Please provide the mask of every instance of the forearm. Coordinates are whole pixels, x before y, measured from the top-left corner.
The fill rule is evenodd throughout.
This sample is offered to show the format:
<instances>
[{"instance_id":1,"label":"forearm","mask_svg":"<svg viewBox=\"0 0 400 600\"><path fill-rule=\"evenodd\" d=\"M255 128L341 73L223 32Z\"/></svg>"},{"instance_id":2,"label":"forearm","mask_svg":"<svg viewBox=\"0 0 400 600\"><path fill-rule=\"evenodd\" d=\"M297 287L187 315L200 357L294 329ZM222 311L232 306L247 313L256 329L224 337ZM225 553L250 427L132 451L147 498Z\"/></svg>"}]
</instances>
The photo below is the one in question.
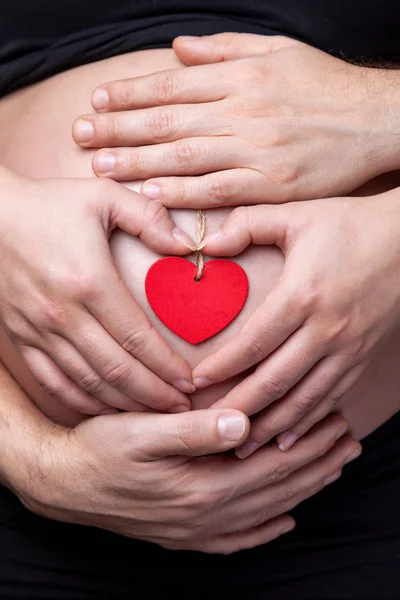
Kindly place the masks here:
<instances>
[{"instance_id":1,"label":"forearm","mask_svg":"<svg viewBox=\"0 0 400 600\"><path fill-rule=\"evenodd\" d=\"M24 494L31 496L40 495L40 482L45 475L44 465L49 452L52 440L63 429L48 420L38 410L0 362L0 483L13 490L19 495Z\"/></svg>"},{"instance_id":2,"label":"forearm","mask_svg":"<svg viewBox=\"0 0 400 600\"><path fill-rule=\"evenodd\" d=\"M399 111L400 101L400 70L359 67L360 84L358 88L360 92L358 100L361 122L365 125L366 145L369 149L370 161L376 163L378 167L376 171L381 174L400 169L400 115Z\"/></svg>"}]
</instances>

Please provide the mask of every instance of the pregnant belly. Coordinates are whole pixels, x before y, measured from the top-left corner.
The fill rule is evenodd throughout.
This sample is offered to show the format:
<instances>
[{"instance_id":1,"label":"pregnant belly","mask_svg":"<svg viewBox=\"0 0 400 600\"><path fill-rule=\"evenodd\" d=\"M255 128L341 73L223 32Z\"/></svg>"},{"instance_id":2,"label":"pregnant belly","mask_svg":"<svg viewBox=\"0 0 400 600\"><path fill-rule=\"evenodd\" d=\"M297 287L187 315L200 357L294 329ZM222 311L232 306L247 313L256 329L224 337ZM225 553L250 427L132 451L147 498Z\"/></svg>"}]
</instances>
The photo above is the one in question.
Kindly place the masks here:
<instances>
[{"instance_id":1,"label":"pregnant belly","mask_svg":"<svg viewBox=\"0 0 400 600\"><path fill-rule=\"evenodd\" d=\"M92 177L91 152L82 150L73 143L71 136L71 125L77 116L91 111L90 98L92 90L98 85L110 80L130 77L181 66L171 50L153 50L124 55L68 71L3 99L0 103L0 162L22 174L34 178L59 177ZM151 264L159 258L138 241L122 233L115 233L110 242L115 262L130 290L154 324L175 350L185 357L192 366L198 364L202 358L219 348L228 338L234 335L275 284L282 270L284 260L276 248L250 248L237 259L247 272L250 285L249 298L242 313L228 328L210 340L198 346L192 346L174 335L159 322L148 305L144 293L144 277ZM339 408L350 421L354 435L361 438L380 425L398 410L400 374L398 367L400 339L394 337L387 349L379 356L360 382L343 400ZM43 411L55 420L66 425L73 425L83 417L58 405L36 385L4 334L0 332L0 357L20 383ZM192 399L194 408L208 406L223 395L237 380L231 381L194 394ZM190 234L195 235L196 212L189 211L171 211L175 223ZM209 232L216 228L227 214L224 210L207 211L207 227ZM131 187L138 188L138 183L133 183Z\"/></svg>"}]
</instances>

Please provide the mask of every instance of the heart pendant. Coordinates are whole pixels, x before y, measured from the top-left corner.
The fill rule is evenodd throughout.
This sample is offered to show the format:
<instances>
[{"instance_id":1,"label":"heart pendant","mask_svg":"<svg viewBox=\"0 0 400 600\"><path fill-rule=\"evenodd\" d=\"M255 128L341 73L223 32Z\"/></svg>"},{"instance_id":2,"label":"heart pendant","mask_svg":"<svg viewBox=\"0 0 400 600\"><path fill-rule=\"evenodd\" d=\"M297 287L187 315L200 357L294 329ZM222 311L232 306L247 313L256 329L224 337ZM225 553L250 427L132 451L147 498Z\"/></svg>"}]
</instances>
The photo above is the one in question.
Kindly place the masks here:
<instances>
[{"instance_id":1,"label":"heart pendant","mask_svg":"<svg viewBox=\"0 0 400 600\"><path fill-rule=\"evenodd\" d=\"M192 344L197 344L206 340L213 336L229 325L239 313L244 305L247 298L249 285L246 273L238 264L229 260L218 259L206 262L201 279L196 281L197 268L195 264L185 259L177 257L166 257L158 260L150 268L146 276L145 285L146 294L151 307L160 320L172 331L177 335Z\"/></svg>"}]
</instances>

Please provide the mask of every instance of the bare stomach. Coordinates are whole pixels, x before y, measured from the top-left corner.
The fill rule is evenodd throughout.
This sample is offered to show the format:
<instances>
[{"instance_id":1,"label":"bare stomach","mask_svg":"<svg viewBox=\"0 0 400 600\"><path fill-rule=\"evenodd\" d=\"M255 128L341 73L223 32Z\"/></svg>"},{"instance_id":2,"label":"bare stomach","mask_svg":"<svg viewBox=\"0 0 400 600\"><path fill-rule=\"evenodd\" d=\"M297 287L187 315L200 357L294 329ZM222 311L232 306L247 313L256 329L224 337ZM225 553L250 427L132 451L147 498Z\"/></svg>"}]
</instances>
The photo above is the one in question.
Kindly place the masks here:
<instances>
[{"instance_id":1,"label":"bare stomach","mask_svg":"<svg viewBox=\"0 0 400 600\"><path fill-rule=\"evenodd\" d=\"M91 162L92 153L78 148L71 138L71 126L77 116L91 112L90 99L92 90L98 85L110 80L131 77L181 66L171 50L151 50L124 55L68 71L10 96L0 101L0 162L21 174L34 178L61 177L92 177ZM143 246L141 242L117 231L110 240L114 260L132 294L144 309L155 326L167 340L193 367L237 332L249 316L260 304L279 278L283 265L283 258L275 247L251 247L237 259L247 272L250 284L249 298L242 313L228 328L210 340L198 346L192 346L173 334L155 317L147 303L144 292L144 277L150 265L159 257ZM385 351L380 354L359 383L341 402L339 409L349 420L353 434L360 439L375 429L399 410L400 371L398 365L400 350L400 337L393 336ZM44 393L30 376L5 335L0 330L0 358L43 412L60 423L72 426L84 417L62 407ZM197 392L191 397L194 408L207 407L226 393L236 383L232 380L211 389ZM179 227L194 235L196 219L195 211L172 211L173 218ZM209 232L216 228L225 216L227 211L207 211L207 227Z\"/></svg>"}]
</instances>

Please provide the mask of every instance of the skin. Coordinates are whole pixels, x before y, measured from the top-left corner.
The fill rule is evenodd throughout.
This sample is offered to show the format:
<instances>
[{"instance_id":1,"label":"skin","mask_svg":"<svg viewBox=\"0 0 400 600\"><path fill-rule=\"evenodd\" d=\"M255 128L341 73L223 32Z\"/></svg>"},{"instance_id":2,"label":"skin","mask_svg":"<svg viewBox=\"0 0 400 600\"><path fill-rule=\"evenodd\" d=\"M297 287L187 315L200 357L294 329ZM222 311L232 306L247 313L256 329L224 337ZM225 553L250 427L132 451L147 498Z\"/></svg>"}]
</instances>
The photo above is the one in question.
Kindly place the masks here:
<instances>
[{"instance_id":1,"label":"skin","mask_svg":"<svg viewBox=\"0 0 400 600\"><path fill-rule=\"evenodd\" d=\"M144 416L149 424L149 440L160 439L167 457L172 450L168 442L168 428L179 419L178 436L195 452L199 453L198 437L191 443L189 432L197 429L191 419L200 419L214 411L195 411L178 415L137 415L103 416L80 424L84 416L44 392L31 376L5 336L2 338L2 359L41 410L62 426L54 430L47 420L43 431L33 427L32 444L24 445L28 456L37 440L44 439L48 442L50 460L42 462L40 452L34 453L47 476L40 480L40 490L33 495L23 473L19 482L13 482L11 461L5 461L4 480L23 497L35 498L26 502L35 510L63 520L72 512L77 522L86 522L134 536L139 535L134 525L134 512L113 513L118 498L127 493L119 488L128 475L137 472L128 458L118 469L121 452L129 452L135 439L134 450L140 453L133 427L142 427ZM180 65L170 51L153 51L119 57L67 72L7 98L0 103L0 122L4 136L0 141L1 161L10 168L30 178L67 177L90 177L92 154L81 150L71 141L70 128L74 118L90 109L89 100L92 89L107 79L151 72L159 65L175 67ZM200 347L192 347L167 332L157 321L146 304L143 293L143 278L148 266L159 257L136 239L117 231L111 238L112 256L126 284L148 317L177 353L183 355L192 368L213 351L234 336L280 277L284 262L281 253L273 247L251 248L238 258L250 277L251 295L243 313L227 330ZM297 445L286 455L273 445L273 456L267 447L254 455L257 467L252 473L255 487L262 485L257 472L260 460L271 473L277 470L274 460L291 462L307 447L308 475L301 471L280 490L282 500L290 492L289 504L270 496L268 501L261 490L257 508L248 515L256 527L274 517L273 507L278 506L280 515L308 495L315 493L326 481L339 474L346 460L359 451L358 443L346 439L344 448L331 460L327 447L306 437L307 445ZM398 374L390 358L396 350L398 342L396 338L373 364L353 395L348 398L343 412L349 417L352 434L361 438L391 416L396 411ZM204 499L204 479L199 480L196 460L189 460L184 468L191 486L202 498L201 508L194 509L195 517L204 515L200 522L191 514L183 540L172 531L158 534L164 545L205 549L205 539L222 514L215 513L215 520L204 522L204 516L213 505ZM218 551L228 552L263 542L257 531L247 529L251 522L244 522L241 538L219 540ZM225 395L238 380L233 380L190 396L193 408L205 408ZM143 477L159 491L159 497L165 496L165 480L171 486L171 472L160 469L156 477L144 468ZM79 463L82 478L87 477L88 485L85 496L73 497L68 472L75 473ZM93 499L103 497L107 505L108 517L92 514L87 522L86 497ZM172 213L174 221L190 235L194 235L195 215L190 211ZM104 461L104 439L110 439L115 452L98 480L93 476L94 467ZM227 212L207 213L207 225L210 232L222 224ZM18 424L8 440L10 449L18 457L21 442ZM237 489L237 482L247 477L247 468L240 467L236 478L230 471L229 490ZM207 474L220 474L220 465L211 456L207 461ZM11 410L6 411L6 420L14 417L16 425L26 419L24 402L17 418ZM234 533L236 516L245 506L245 500L236 513L230 513L230 533ZM187 507L184 484L178 491L177 503ZM5 380L4 390L13 400L18 392ZM123 446L123 430L129 421L128 446ZM108 487L106 478L118 473L117 481ZM133 503L137 489L128 478L132 486L130 499ZM382 406L376 411L376 393L380 394ZM81 463L89 447L94 449L87 460ZM60 475L65 475L66 485L56 481ZM338 435L337 423L330 433L334 437ZM203 453L213 452L205 441ZM321 457L326 454L321 470L317 469ZM226 497L227 490L216 486L222 496ZM129 522L122 532L121 517ZM32 249L36 235L31 237L28 247ZM165 428L160 427L161 419L168 418ZM231 447L246 440L242 435ZM65 220L60 219L60 231L65 225ZM65 424L74 428L65 430Z\"/></svg>"},{"instance_id":2,"label":"skin","mask_svg":"<svg viewBox=\"0 0 400 600\"><path fill-rule=\"evenodd\" d=\"M2 445L0 461L0 481L14 491L28 509L48 518L106 529L117 534L153 542L172 550L191 550L227 554L266 543L291 530L295 523L285 512L340 477L343 466L360 454L360 445L346 436L347 422L339 416L331 416L289 453L282 453L276 445L265 449L247 461L240 461L225 452L244 440L249 428L248 419L237 410L200 410L174 415L129 413L91 418L71 430L54 424L35 408L17 385L0 365L0 426Z\"/></svg>"},{"instance_id":3,"label":"skin","mask_svg":"<svg viewBox=\"0 0 400 600\"><path fill-rule=\"evenodd\" d=\"M289 38L234 34L225 34L195 39L178 39L173 46L177 54L190 68L108 83L95 91L91 103L101 114L83 117L74 123L74 138L84 147L115 146L96 153L92 164L96 174L121 180L154 176L142 186L142 193L169 206L215 207L230 204L280 203L349 192L370 178L398 167L397 115L394 110L396 71L383 71L351 65ZM282 279L265 302L265 308L249 321L234 340L195 368L193 375L197 389L222 381L260 363L256 372L223 400L227 406L231 402L249 414L259 413L274 401L282 399L280 409L273 409L275 426L271 427L270 409L257 419L253 442L262 443L280 433L281 448L286 449L355 385L376 353L397 328L399 320L398 283L395 268L390 269L390 283L387 279L384 264L396 265L396 254L389 254L385 245L378 248L380 271L370 270L362 235L371 219L381 220L383 230L391 236L388 245L397 248L397 233L385 220L386 195L376 198L379 208L376 212L372 203L360 202L372 210L357 210L358 202L348 203L347 212L356 211L359 230L353 230L351 240L340 229L340 218L336 218L339 249L332 245L338 261L352 243L357 257L348 275L333 282L327 276L325 286L319 282L328 269L321 232L334 229L329 203L321 204L314 232L308 236L308 243L295 245L296 264L306 264L319 243L323 250L308 269L286 266ZM372 281L379 281L379 289L390 288L391 305L383 325L375 314L381 298L368 293ZM305 203L288 212L287 230L296 230L297 220L310 220L310 211ZM277 232L264 241L278 245L289 260L286 237ZM365 294L368 299L358 325L350 314ZM227 246L205 244L205 252L233 255ZM360 261L364 265L362 281L351 286ZM236 220L250 220L251 211L240 213ZM318 296L325 298L322 303L311 300ZM305 290L300 297L297 291L302 284ZM231 238L233 250L237 227Z\"/></svg>"}]
</instances>

